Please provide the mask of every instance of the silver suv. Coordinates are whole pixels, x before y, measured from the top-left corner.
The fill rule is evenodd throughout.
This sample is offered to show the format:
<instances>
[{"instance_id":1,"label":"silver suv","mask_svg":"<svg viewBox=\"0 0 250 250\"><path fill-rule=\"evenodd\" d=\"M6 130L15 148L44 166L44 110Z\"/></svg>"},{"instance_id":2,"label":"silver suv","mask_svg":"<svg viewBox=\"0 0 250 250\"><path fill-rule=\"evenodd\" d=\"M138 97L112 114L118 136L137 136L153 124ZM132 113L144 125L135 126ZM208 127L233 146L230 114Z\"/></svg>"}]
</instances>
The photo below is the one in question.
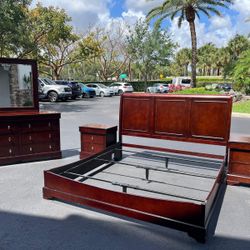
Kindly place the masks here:
<instances>
[{"instance_id":1,"label":"silver suv","mask_svg":"<svg viewBox=\"0 0 250 250\"><path fill-rule=\"evenodd\" d=\"M120 95L126 92L132 92L134 91L133 87L130 83L120 82L115 82L110 85L108 86L114 91L115 95Z\"/></svg>"},{"instance_id":2,"label":"silver suv","mask_svg":"<svg viewBox=\"0 0 250 250\"><path fill-rule=\"evenodd\" d=\"M96 93L96 96L104 97L105 96L113 96L114 94L113 90L105 85L100 83L89 83L85 85L88 85L86 86L94 89Z\"/></svg>"},{"instance_id":3,"label":"silver suv","mask_svg":"<svg viewBox=\"0 0 250 250\"><path fill-rule=\"evenodd\" d=\"M66 101L66 100L72 96L72 92L71 88L67 86L61 85L56 84L54 81L48 78L38 78L38 82L40 91L42 91L43 95L43 97L39 99L49 99L50 102L55 102L59 99Z\"/></svg>"}]
</instances>

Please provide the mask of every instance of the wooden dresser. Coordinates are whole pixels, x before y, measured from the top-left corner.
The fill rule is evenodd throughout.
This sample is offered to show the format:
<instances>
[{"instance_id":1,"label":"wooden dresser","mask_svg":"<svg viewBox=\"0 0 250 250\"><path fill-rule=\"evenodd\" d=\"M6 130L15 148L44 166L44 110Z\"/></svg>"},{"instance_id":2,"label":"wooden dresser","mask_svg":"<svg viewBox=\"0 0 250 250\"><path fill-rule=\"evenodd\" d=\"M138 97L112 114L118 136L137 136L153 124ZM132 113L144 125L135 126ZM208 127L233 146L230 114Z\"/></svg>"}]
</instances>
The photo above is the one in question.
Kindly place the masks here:
<instances>
[{"instance_id":1,"label":"wooden dresser","mask_svg":"<svg viewBox=\"0 0 250 250\"><path fill-rule=\"evenodd\" d=\"M38 77L37 64L36 60L5 58L0 58L0 84L1 88L0 97L0 165L11 164L22 162L43 160L61 158L60 143L60 127L59 120L61 116L61 113L41 112L39 110L39 96L38 91L41 95L42 90L38 88Z\"/></svg>"},{"instance_id":2,"label":"wooden dresser","mask_svg":"<svg viewBox=\"0 0 250 250\"><path fill-rule=\"evenodd\" d=\"M117 126L109 126L97 124L89 124L79 127L79 130L81 134L81 150L80 157L81 159L86 158L86 157L100 152L107 148L107 147L112 145L116 143L117 139Z\"/></svg>"},{"instance_id":3,"label":"wooden dresser","mask_svg":"<svg viewBox=\"0 0 250 250\"><path fill-rule=\"evenodd\" d=\"M244 184L250 185L250 136L238 134L232 134L229 141L229 165L227 177L227 184L231 185Z\"/></svg>"},{"instance_id":4,"label":"wooden dresser","mask_svg":"<svg viewBox=\"0 0 250 250\"><path fill-rule=\"evenodd\" d=\"M60 143L60 126L59 121L60 117L60 113L38 112L34 111L32 112L10 112L0 113L0 165L27 161L61 158Z\"/></svg>"}]
</instances>

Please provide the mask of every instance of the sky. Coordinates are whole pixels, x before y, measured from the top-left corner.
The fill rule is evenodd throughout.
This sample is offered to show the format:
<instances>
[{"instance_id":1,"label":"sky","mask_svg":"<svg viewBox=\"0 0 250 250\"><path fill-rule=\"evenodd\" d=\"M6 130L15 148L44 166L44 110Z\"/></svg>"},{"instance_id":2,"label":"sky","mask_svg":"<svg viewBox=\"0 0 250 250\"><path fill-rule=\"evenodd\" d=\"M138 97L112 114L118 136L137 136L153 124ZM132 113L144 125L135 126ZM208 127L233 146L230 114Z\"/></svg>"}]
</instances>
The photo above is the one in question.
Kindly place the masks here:
<instances>
[{"instance_id":1,"label":"sky","mask_svg":"<svg viewBox=\"0 0 250 250\"><path fill-rule=\"evenodd\" d=\"M129 24L131 25L135 23L138 18L144 18L150 9L161 4L164 0L156 0L152 1L148 0L33 0L31 7L34 7L38 1L44 6L53 6L65 9L66 13L72 18L72 24L76 32L82 33L86 32L88 28L96 25L100 27L109 27L115 23ZM209 19L202 15L200 20L196 19L196 28L198 43L198 47L210 42L214 43L216 46L221 47L226 46L227 42L237 34L242 34L246 35L250 34L250 22L246 22L246 18L250 18L250 0L234 0L234 4L228 9L220 9L223 17L213 16ZM190 34L188 23L184 22L181 28L177 27L177 18L172 21L164 22L163 28L168 30L173 41L178 43L181 48L186 47L191 47Z\"/></svg>"}]
</instances>

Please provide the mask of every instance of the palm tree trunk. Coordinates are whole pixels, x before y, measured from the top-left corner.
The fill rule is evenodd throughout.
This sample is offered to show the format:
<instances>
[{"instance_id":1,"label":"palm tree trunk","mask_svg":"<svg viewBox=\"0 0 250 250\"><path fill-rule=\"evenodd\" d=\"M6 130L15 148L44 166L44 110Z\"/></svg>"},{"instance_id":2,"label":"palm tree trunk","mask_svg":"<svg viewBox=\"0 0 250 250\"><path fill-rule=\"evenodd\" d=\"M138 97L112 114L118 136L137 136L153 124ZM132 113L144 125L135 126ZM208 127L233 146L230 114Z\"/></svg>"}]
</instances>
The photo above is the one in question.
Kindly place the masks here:
<instances>
[{"instance_id":1,"label":"palm tree trunk","mask_svg":"<svg viewBox=\"0 0 250 250\"><path fill-rule=\"evenodd\" d=\"M197 56L197 41L196 34L195 25L194 21L190 21L189 24L191 34L192 48L192 56L191 69L192 67L191 73L192 83L192 87L196 87L196 72Z\"/></svg>"}]
</instances>

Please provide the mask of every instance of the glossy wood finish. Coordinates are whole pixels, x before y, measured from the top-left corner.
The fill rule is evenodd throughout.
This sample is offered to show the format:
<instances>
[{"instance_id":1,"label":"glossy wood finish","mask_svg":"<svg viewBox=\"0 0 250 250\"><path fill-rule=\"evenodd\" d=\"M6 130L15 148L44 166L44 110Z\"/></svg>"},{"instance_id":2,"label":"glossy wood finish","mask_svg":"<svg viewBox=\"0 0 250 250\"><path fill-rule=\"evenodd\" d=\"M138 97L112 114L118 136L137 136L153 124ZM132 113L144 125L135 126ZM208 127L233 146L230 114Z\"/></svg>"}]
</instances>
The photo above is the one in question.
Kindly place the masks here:
<instances>
[{"instance_id":1,"label":"glossy wood finish","mask_svg":"<svg viewBox=\"0 0 250 250\"><path fill-rule=\"evenodd\" d=\"M81 146L80 159L83 159L91 155L93 155L100 152L104 150L108 147L116 143L117 139L117 126L109 126L97 124L87 124L83 126L78 127L81 134Z\"/></svg>"},{"instance_id":2,"label":"glossy wood finish","mask_svg":"<svg viewBox=\"0 0 250 250\"><path fill-rule=\"evenodd\" d=\"M64 166L46 171L44 173L44 185L43 192L44 198L49 199L57 198L66 201L98 208L156 224L169 227L187 232L191 236L201 242L205 241L207 230L223 179L225 170L226 155L211 189L204 202L195 202L191 199L187 201L171 199L162 199L140 196L133 194L108 190L103 188L76 181L74 176L69 170L73 168L76 173L83 175L89 171L96 170L103 165L103 161L98 160L99 157L103 158L106 151L108 155L105 159L110 160L114 159L119 162L122 153L121 148L123 135L138 136L160 139L165 139L203 143L218 145L227 146L230 128L232 98L227 96L186 96L164 95L140 94L125 94L121 96L120 111L120 124L119 143L110 146L98 153L94 155L85 154L86 159ZM86 138L82 138L83 146L95 139L100 144L104 142L100 134L95 131L102 131L102 135L106 135L98 126L94 129L94 135L92 130L93 124L82 129L82 133L90 133ZM207 154L203 157L218 158L218 156ZM168 149L162 149L166 152L178 153L178 151L168 151ZM150 145L144 149L153 149ZM131 147L138 147L134 143ZM189 154L194 155L195 152Z\"/></svg>"},{"instance_id":3,"label":"glossy wood finish","mask_svg":"<svg viewBox=\"0 0 250 250\"><path fill-rule=\"evenodd\" d=\"M230 185L234 185L245 184L250 185L250 136L246 135L238 134L232 134L230 138L229 145L229 165L227 177L227 183Z\"/></svg>"},{"instance_id":4,"label":"glossy wood finish","mask_svg":"<svg viewBox=\"0 0 250 250\"><path fill-rule=\"evenodd\" d=\"M61 157L60 144L60 123L59 125L60 114L56 113L53 113L29 111L30 112L9 112L1 113L0 118L0 165L11 164L21 162L38 160L59 158Z\"/></svg>"},{"instance_id":5,"label":"glossy wood finish","mask_svg":"<svg viewBox=\"0 0 250 250\"><path fill-rule=\"evenodd\" d=\"M230 130L232 98L228 96L194 96L184 95L186 96L166 95L138 94L124 94L121 98L120 127L120 136L125 135L146 137L162 139L183 141L221 145L227 146Z\"/></svg>"}]
</instances>

